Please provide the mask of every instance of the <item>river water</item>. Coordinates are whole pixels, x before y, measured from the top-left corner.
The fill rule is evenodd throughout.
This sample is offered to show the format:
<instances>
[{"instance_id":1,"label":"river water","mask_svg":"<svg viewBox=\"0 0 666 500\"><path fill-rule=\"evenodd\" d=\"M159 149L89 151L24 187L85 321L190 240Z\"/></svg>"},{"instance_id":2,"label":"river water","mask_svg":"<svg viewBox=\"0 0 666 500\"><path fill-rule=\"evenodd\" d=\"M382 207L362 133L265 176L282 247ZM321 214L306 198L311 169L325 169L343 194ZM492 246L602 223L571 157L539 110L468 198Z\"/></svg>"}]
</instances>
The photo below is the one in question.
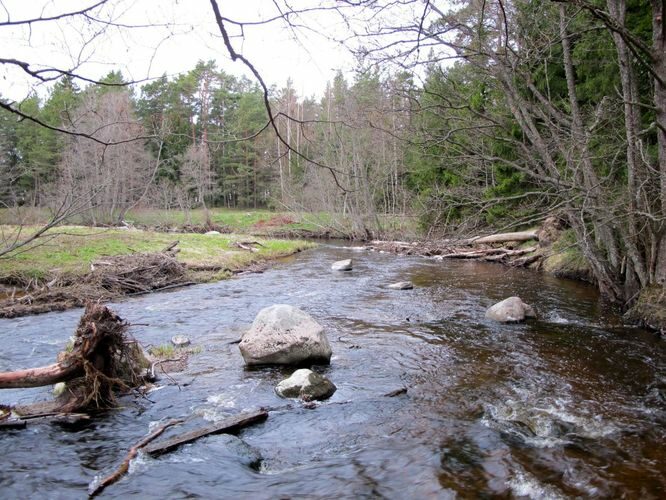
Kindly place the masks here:
<instances>
[{"instance_id":1,"label":"river water","mask_svg":"<svg viewBox=\"0 0 666 500\"><path fill-rule=\"evenodd\" d=\"M0 434L0 498L84 498L90 481L115 469L131 446L166 419L185 417L194 425L262 407L276 408L266 422L244 429L238 437L209 436L158 458L139 456L124 479L106 489L101 496L155 498L484 498L567 498L571 497L658 498L666 497L666 349L656 334L623 325L620 318L586 285L492 264L404 257L326 245L284 260L262 274L248 274L231 280L127 300L112 307L134 326L131 331L144 346L166 344L174 334L186 335L203 351L191 357L186 371L163 378L146 399L122 398L122 408L99 415L91 422L74 428L40 423ZM325 326L334 352L330 366L317 368L339 387L333 398L312 409L276 397L274 386L292 370L284 368L244 369L236 341L262 307L284 302L302 308ZM0 321L0 371L51 363L74 330L82 310ZM540 319L519 325L499 325L483 319L486 307L513 294L536 308ZM50 396L50 388L1 391L0 403L26 403ZM355 270L345 273L329 271L332 261L353 257ZM387 290L385 284L413 280L416 289L407 291ZM404 387L408 392L391 398L384 395Z\"/></svg>"}]
</instances>

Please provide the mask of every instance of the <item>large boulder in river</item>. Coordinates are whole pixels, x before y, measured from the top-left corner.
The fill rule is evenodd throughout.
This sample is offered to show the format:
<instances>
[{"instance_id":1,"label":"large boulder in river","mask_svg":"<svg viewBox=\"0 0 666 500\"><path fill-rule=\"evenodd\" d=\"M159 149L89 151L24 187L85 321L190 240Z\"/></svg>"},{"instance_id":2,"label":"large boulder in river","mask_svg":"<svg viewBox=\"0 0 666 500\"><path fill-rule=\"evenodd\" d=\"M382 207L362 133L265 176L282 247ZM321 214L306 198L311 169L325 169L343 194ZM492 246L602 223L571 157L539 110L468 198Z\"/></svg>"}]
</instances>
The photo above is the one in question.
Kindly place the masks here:
<instances>
[{"instance_id":1,"label":"large boulder in river","mask_svg":"<svg viewBox=\"0 0 666 500\"><path fill-rule=\"evenodd\" d=\"M329 363L332 352L331 348L322 326L306 313L290 305L279 304L262 309L256 317L250 329L243 335L239 346L246 365L282 364L291 365L320 362Z\"/></svg>"},{"instance_id":2,"label":"large boulder in river","mask_svg":"<svg viewBox=\"0 0 666 500\"><path fill-rule=\"evenodd\" d=\"M530 305L526 304L517 296L512 296L492 306L486 311L485 316L486 318L505 323L512 322L519 322L523 321L527 318L536 318L536 314L534 310Z\"/></svg>"},{"instance_id":3,"label":"large boulder in river","mask_svg":"<svg viewBox=\"0 0 666 500\"><path fill-rule=\"evenodd\" d=\"M307 401L326 399L333 395L337 388L332 382L322 375L307 369L298 369L290 377L280 382L275 389L278 395L285 398L300 398Z\"/></svg>"},{"instance_id":4,"label":"large boulder in river","mask_svg":"<svg viewBox=\"0 0 666 500\"><path fill-rule=\"evenodd\" d=\"M334 262L331 266L331 269L335 271L351 271L352 269L352 259L347 259L343 260Z\"/></svg>"}]
</instances>

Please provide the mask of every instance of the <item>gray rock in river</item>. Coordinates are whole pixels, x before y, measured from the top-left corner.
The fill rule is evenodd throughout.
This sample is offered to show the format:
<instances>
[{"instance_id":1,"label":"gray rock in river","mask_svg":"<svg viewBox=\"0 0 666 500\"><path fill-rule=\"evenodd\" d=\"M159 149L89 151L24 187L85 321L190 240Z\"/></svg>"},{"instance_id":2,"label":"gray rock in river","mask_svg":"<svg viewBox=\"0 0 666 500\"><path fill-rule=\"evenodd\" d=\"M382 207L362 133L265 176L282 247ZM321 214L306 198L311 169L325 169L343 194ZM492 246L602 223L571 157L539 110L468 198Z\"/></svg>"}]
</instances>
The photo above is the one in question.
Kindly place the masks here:
<instances>
[{"instance_id":1,"label":"gray rock in river","mask_svg":"<svg viewBox=\"0 0 666 500\"><path fill-rule=\"evenodd\" d=\"M492 306L486 311L485 316L486 318L505 323L512 322L519 322L523 321L527 318L536 318L536 314L534 310L530 305L526 304L517 296L512 296Z\"/></svg>"},{"instance_id":2,"label":"gray rock in river","mask_svg":"<svg viewBox=\"0 0 666 500\"><path fill-rule=\"evenodd\" d=\"M176 335L171 338L171 343L176 347L185 347L189 345L191 343L189 338L183 335Z\"/></svg>"},{"instance_id":3,"label":"gray rock in river","mask_svg":"<svg viewBox=\"0 0 666 500\"><path fill-rule=\"evenodd\" d=\"M332 351L324 330L313 318L306 313L290 305L279 304L262 309L258 314L251 327L242 337L239 346L242 355L247 365L282 364L293 365L311 362L330 362Z\"/></svg>"},{"instance_id":4,"label":"gray rock in river","mask_svg":"<svg viewBox=\"0 0 666 500\"><path fill-rule=\"evenodd\" d=\"M352 259L347 259L335 262L331 265L331 269L337 271L351 271L352 269Z\"/></svg>"},{"instance_id":5,"label":"gray rock in river","mask_svg":"<svg viewBox=\"0 0 666 500\"><path fill-rule=\"evenodd\" d=\"M408 281L401 281L403 282L399 282L388 285L387 288L397 290L409 290L414 288L414 286L412 282Z\"/></svg>"},{"instance_id":6,"label":"gray rock in river","mask_svg":"<svg viewBox=\"0 0 666 500\"><path fill-rule=\"evenodd\" d=\"M307 369L298 369L290 377L280 382L275 390L279 396L286 398L300 398L307 401L327 399L334 394L337 388L332 382L322 375Z\"/></svg>"}]
</instances>

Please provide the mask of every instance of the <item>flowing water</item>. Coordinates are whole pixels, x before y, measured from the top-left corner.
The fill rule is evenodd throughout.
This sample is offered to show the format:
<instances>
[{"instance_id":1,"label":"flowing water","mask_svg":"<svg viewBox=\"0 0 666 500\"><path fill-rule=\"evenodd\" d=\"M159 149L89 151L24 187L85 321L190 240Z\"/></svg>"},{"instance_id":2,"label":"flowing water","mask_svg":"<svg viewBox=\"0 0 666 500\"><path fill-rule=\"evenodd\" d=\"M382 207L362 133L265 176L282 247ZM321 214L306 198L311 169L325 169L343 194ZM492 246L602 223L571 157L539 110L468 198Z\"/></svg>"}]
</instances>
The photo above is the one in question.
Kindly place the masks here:
<instances>
[{"instance_id":1,"label":"flowing water","mask_svg":"<svg viewBox=\"0 0 666 500\"><path fill-rule=\"evenodd\" d=\"M163 345L175 334L187 335L203 351L191 357L187 370L162 379L146 399L123 398L123 408L99 415L90 423L75 427L42 424L0 433L0 498L84 498L90 481L115 469L129 448L162 421L177 417L213 421L260 407L276 408L266 422L245 429L237 438L221 435L207 437L158 458L139 456L124 479L106 489L102 496L154 498L471 498L666 497L666 352L663 341L652 332L626 327L590 286L491 264L398 257L329 245L292 257L264 273L124 301L112 306L122 317L135 324L131 332L145 345ZM339 387L334 396L313 409L277 398L273 387L291 372L287 368L244 369L236 341L261 308L277 303L287 303L304 309L325 326L334 352L330 366L316 367ZM0 321L0 371L51 363L74 330L81 310ZM510 295L519 295L539 312L539 320L519 325L501 325L484 320L485 308ZM50 396L50 388L0 391L1 403L25 403ZM353 272L330 272L330 262L353 256L355 264ZM396 291L383 288L388 283L413 280L415 290ZM404 387L408 392L392 397L384 395Z\"/></svg>"}]
</instances>

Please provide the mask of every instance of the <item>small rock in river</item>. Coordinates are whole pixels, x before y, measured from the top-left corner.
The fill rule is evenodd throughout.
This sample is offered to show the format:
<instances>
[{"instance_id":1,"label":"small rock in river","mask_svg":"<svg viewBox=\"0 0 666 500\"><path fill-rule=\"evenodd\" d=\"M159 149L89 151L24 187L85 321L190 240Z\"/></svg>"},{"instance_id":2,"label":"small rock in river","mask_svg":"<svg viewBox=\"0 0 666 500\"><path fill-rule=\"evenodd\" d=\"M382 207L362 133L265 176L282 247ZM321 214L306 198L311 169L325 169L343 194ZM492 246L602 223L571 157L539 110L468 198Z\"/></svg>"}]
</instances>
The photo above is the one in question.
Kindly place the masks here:
<instances>
[{"instance_id":1,"label":"small rock in river","mask_svg":"<svg viewBox=\"0 0 666 500\"><path fill-rule=\"evenodd\" d=\"M331 269L337 271L351 271L352 269L352 259L347 259L335 262L331 265Z\"/></svg>"},{"instance_id":2,"label":"small rock in river","mask_svg":"<svg viewBox=\"0 0 666 500\"><path fill-rule=\"evenodd\" d=\"M325 377L308 369L298 369L289 378L280 382L276 388L277 395L287 398L294 398L298 397L306 401L326 399L333 395L337 388L332 382Z\"/></svg>"},{"instance_id":3,"label":"small rock in river","mask_svg":"<svg viewBox=\"0 0 666 500\"><path fill-rule=\"evenodd\" d=\"M512 296L492 306L486 311L485 316L486 318L505 323L512 322L520 322L525 320L525 318L536 318L536 314L534 310L530 305L526 304L517 296Z\"/></svg>"},{"instance_id":4,"label":"small rock in river","mask_svg":"<svg viewBox=\"0 0 666 500\"><path fill-rule=\"evenodd\" d=\"M412 282L408 281L401 281L403 282L399 282L388 285L387 288L397 290L409 290L414 288L414 286Z\"/></svg>"},{"instance_id":5,"label":"small rock in river","mask_svg":"<svg viewBox=\"0 0 666 500\"><path fill-rule=\"evenodd\" d=\"M64 382L59 382L54 385L53 390L53 395L56 397L61 396L59 395L63 394L66 389L66 383Z\"/></svg>"},{"instance_id":6,"label":"small rock in river","mask_svg":"<svg viewBox=\"0 0 666 500\"><path fill-rule=\"evenodd\" d=\"M172 337L171 341L174 346L179 347L185 347L189 345L191 340L187 337L183 335L176 335Z\"/></svg>"}]
</instances>

